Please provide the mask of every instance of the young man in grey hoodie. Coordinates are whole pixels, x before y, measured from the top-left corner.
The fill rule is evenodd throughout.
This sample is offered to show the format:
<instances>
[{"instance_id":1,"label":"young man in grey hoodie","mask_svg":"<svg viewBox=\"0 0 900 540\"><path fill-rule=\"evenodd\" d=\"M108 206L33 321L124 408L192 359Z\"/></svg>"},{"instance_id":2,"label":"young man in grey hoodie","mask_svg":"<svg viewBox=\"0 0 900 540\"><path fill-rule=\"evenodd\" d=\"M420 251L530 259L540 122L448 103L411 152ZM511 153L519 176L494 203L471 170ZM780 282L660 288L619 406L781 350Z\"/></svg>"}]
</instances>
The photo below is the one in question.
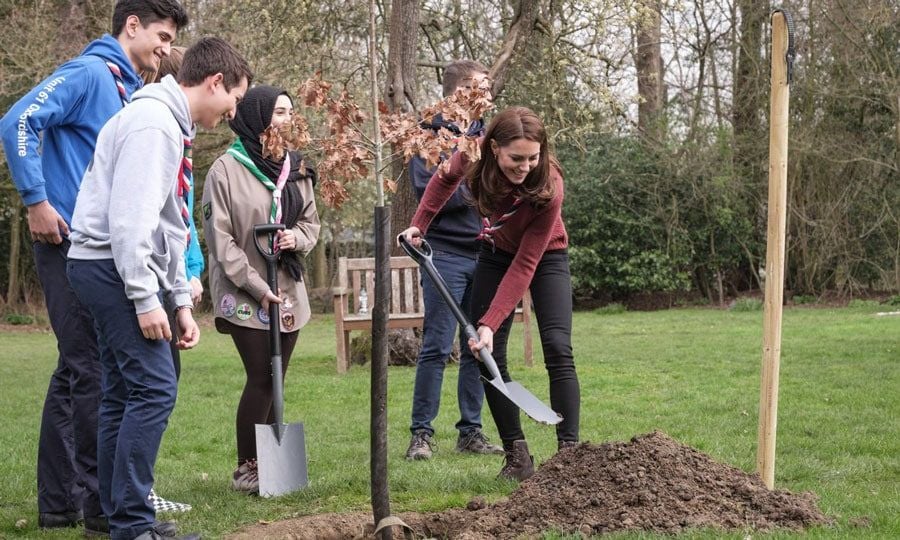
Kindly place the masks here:
<instances>
[{"instance_id":1,"label":"young man in grey hoodie","mask_svg":"<svg viewBox=\"0 0 900 540\"><path fill-rule=\"evenodd\" d=\"M155 528L155 511L147 498L153 483L153 472L160 441L175 403L177 384L169 344L173 333L163 307L163 295L175 306L181 349L189 349L199 342L199 329L192 316L191 289L185 274L184 250L189 237L187 206L191 171L190 150L196 124L211 129L222 119L232 117L253 76L245 60L227 43L217 38L203 38L187 51L177 81L170 76L133 94L131 104L111 118L99 133L93 160L84 176L74 209L67 274L78 299L90 310L97 327L102 371L102 397L99 414L98 469L101 505L109 521L112 540L172 538L171 531Z\"/></svg>"}]
</instances>

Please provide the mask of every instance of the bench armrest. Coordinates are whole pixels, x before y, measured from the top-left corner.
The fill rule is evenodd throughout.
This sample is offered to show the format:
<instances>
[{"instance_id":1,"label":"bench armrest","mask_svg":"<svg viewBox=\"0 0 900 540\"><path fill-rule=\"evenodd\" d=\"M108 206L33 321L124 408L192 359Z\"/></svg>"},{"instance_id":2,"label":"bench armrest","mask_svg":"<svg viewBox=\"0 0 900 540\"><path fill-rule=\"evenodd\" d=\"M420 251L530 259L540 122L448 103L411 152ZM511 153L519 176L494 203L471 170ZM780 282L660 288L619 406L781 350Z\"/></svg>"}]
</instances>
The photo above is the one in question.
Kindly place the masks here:
<instances>
[{"instance_id":1,"label":"bench armrest","mask_svg":"<svg viewBox=\"0 0 900 540\"><path fill-rule=\"evenodd\" d=\"M350 293L351 289L344 287L334 287L332 288L333 296L344 296Z\"/></svg>"}]
</instances>

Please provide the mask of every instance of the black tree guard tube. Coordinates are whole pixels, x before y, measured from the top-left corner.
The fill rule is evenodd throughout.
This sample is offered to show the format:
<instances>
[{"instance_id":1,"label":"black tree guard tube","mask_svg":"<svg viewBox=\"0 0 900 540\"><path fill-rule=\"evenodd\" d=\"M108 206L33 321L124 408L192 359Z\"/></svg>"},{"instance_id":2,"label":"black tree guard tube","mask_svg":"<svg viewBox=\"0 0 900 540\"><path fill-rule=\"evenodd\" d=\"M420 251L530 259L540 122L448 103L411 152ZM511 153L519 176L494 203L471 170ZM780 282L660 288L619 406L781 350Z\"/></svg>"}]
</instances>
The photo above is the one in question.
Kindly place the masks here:
<instances>
[{"instance_id":1,"label":"black tree guard tube","mask_svg":"<svg viewBox=\"0 0 900 540\"><path fill-rule=\"evenodd\" d=\"M390 206L376 206L374 210L375 252L375 274L374 301L372 307L372 355L370 396L371 394L371 419L370 423L371 445L371 497L375 523L390 515L387 457L387 415L388 339L387 326L391 294L390 287L390 257L392 237L390 231ZM387 527L380 532L382 540L390 540L392 536L391 528Z\"/></svg>"}]
</instances>

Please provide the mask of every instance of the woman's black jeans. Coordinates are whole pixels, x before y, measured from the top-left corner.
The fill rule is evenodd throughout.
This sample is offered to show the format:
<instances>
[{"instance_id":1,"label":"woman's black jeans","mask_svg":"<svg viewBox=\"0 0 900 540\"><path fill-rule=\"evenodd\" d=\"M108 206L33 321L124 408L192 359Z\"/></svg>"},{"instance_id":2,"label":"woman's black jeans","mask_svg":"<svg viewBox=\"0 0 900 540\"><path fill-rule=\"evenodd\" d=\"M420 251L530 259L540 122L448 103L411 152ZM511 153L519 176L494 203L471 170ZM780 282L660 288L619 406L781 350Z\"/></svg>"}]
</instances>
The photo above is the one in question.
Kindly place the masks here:
<instances>
[{"instance_id":1,"label":"woman's black jeans","mask_svg":"<svg viewBox=\"0 0 900 540\"><path fill-rule=\"evenodd\" d=\"M571 280L567 252L563 250L545 252L535 271L530 288L541 339L545 365L549 376L551 408L563 416L563 421L557 425L557 437L559 441L577 441L579 434L580 388L576 372L571 344L572 310ZM513 255L486 247L481 250L475 272L470 311L471 321L477 328L477 322L487 310L499 286L513 259ZM485 395L501 439L505 443L524 439L518 407L491 385L485 382ZM510 381L507 366L507 346L512 320L511 313L494 335L493 355L504 381ZM488 379L492 378L483 363L479 362L482 375Z\"/></svg>"}]
</instances>

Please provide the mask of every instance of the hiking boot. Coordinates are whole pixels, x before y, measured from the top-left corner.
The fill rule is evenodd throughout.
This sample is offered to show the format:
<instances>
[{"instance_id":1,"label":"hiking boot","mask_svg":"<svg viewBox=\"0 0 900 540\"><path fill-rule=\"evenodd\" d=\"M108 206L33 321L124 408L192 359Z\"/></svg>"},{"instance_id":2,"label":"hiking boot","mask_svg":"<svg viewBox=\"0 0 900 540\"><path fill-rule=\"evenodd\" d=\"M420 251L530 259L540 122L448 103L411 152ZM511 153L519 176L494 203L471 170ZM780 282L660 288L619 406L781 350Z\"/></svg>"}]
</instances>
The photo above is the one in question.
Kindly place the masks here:
<instances>
[{"instance_id":1,"label":"hiking boot","mask_svg":"<svg viewBox=\"0 0 900 540\"><path fill-rule=\"evenodd\" d=\"M436 447L431 434L423 429L419 429L412 436L405 456L407 460L426 460L431 458Z\"/></svg>"},{"instance_id":2,"label":"hiking boot","mask_svg":"<svg viewBox=\"0 0 900 540\"><path fill-rule=\"evenodd\" d=\"M106 537L110 536L108 519L103 515L87 517L84 520L84 535L87 537ZM175 536L177 531L176 523L169 521L154 521L153 530L163 538Z\"/></svg>"},{"instance_id":3,"label":"hiking boot","mask_svg":"<svg viewBox=\"0 0 900 540\"><path fill-rule=\"evenodd\" d=\"M245 461L237 468L233 474L232 484L232 488L236 491L249 494L258 493L259 489L259 483L257 465L257 459L250 459Z\"/></svg>"},{"instance_id":4,"label":"hiking boot","mask_svg":"<svg viewBox=\"0 0 900 540\"><path fill-rule=\"evenodd\" d=\"M570 441L558 440L558 452L568 449L573 448L578 445L578 441Z\"/></svg>"},{"instance_id":5,"label":"hiking boot","mask_svg":"<svg viewBox=\"0 0 900 540\"><path fill-rule=\"evenodd\" d=\"M517 440L510 442L504 441L503 445L505 452L505 463L498 476L504 478L512 480L524 481L534 474L534 463L533 458L529 453L526 440Z\"/></svg>"},{"instance_id":6,"label":"hiking boot","mask_svg":"<svg viewBox=\"0 0 900 540\"><path fill-rule=\"evenodd\" d=\"M491 454L500 455L504 454L503 448L497 445L491 444L485 434L480 429L476 428L466 433L460 433L456 446L458 452L478 454Z\"/></svg>"},{"instance_id":7,"label":"hiking boot","mask_svg":"<svg viewBox=\"0 0 900 540\"><path fill-rule=\"evenodd\" d=\"M38 520L39 527L42 529L69 528L77 527L82 520L82 514L80 510L76 512L40 512Z\"/></svg>"}]
</instances>

